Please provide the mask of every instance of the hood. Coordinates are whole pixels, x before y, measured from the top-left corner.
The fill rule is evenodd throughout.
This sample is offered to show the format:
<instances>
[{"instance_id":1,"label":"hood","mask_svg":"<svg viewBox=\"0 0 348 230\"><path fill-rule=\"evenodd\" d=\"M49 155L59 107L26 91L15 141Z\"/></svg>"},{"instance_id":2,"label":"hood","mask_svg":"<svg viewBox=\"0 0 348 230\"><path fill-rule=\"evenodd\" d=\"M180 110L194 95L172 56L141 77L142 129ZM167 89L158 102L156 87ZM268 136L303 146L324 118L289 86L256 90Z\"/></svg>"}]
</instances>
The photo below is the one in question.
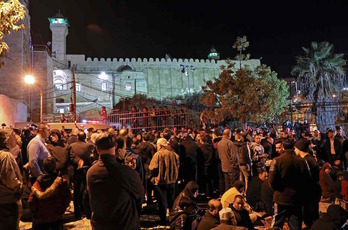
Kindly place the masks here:
<instances>
[{"instance_id":1,"label":"hood","mask_svg":"<svg viewBox=\"0 0 348 230\"><path fill-rule=\"evenodd\" d=\"M242 141L235 141L234 143L236 147L242 147L242 146L246 145L246 143Z\"/></svg>"}]
</instances>

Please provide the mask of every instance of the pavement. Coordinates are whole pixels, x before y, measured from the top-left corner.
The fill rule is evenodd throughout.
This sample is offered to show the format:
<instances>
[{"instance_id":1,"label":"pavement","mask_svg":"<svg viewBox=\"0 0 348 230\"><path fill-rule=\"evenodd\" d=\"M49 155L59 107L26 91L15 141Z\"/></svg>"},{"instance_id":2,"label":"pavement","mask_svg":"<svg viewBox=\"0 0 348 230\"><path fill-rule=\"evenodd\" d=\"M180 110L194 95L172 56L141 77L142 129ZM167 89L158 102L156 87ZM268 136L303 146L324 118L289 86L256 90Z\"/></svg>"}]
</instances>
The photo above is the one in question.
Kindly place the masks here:
<instances>
[{"instance_id":1,"label":"pavement","mask_svg":"<svg viewBox=\"0 0 348 230\"><path fill-rule=\"evenodd\" d=\"M144 205L140 217L141 229L169 229L169 226L160 226L159 224L160 218L159 218L157 205L158 204L154 203L149 205ZM73 211L73 203L71 202L69 211L66 212L64 216L64 230L90 230L92 229L90 225L90 220L84 217L80 220L76 220ZM32 222L29 220L25 221L20 221L20 230L28 230L32 229ZM325 213L330 203L326 203L320 202L319 205L319 213ZM200 207L205 208L207 204L206 200L203 200L197 204ZM25 216L25 212L24 210L23 216ZM285 229L287 228L282 228Z\"/></svg>"}]
</instances>

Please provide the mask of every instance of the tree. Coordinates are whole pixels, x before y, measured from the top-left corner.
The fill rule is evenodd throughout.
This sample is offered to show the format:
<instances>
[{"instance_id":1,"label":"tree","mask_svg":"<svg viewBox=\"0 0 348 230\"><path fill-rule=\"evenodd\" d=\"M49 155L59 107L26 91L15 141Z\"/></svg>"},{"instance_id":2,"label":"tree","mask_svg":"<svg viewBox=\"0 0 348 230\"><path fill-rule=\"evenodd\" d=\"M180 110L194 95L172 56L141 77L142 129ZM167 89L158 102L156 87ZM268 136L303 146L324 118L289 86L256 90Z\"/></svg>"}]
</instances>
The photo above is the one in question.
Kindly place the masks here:
<instances>
[{"instance_id":1,"label":"tree","mask_svg":"<svg viewBox=\"0 0 348 230\"><path fill-rule=\"evenodd\" d=\"M196 111L201 111L205 109L205 107L202 103L201 105L200 99L202 95L202 92L194 92L190 94L180 95L182 96L176 96L172 98L166 98L169 99L180 100L182 105L184 105L191 110Z\"/></svg>"},{"instance_id":2,"label":"tree","mask_svg":"<svg viewBox=\"0 0 348 230\"><path fill-rule=\"evenodd\" d=\"M204 110L204 117L207 119L213 119L217 122L220 122L227 118L237 118L242 124L245 129L245 122L254 122L260 124L273 121L275 117L280 115L288 105L287 101L288 93L286 82L277 78L277 74L265 65L258 66L253 70L246 66L234 72L234 63L227 61L227 67L221 66L222 71L218 78L214 81L207 81L206 86L202 87L204 93L201 98L201 102L208 107Z\"/></svg>"},{"instance_id":3,"label":"tree","mask_svg":"<svg viewBox=\"0 0 348 230\"><path fill-rule=\"evenodd\" d=\"M242 66L241 64L243 60L248 60L250 58L250 54L243 54L243 50L244 51L249 47L249 43L246 36L242 36L244 37L237 37L236 41L233 46L233 48L237 50L239 52L236 56L236 60L239 60L241 70Z\"/></svg>"},{"instance_id":4,"label":"tree","mask_svg":"<svg viewBox=\"0 0 348 230\"><path fill-rule=\"evenodd\" d=\"M335 124L335 115L337 115L337 108L334 112L331 107L326 107L326 104L335 101L334 94L338 94L343 85L345 74L344 69L346 62L343 58L344 54L334 54L334 48L332 44L325 42L318 43L316 42L312 42L310 48L302 48L304 51L304 55L296 57L296 65L291 69L291 74L296 77L300 88L304 96L308 101L312 102L311 111L315 118L316 123L319 130L325 130L329 125L332 129Z\"/></svg>"},{"instance_id":5,"label":"tree","mask_svg":"<svg viewBox=\"0 0 348 230\"><path fill-rule=\"evenodd\" d=\"M3 41L3 38L5 34L10 34L12 30L13 31L17 31L24 28L24 24L18 24L20 21L24 19L25 15L25 10L24 5L23 5L18 1L20 0L0 0L0 60L5 56L9 49L8 45ZM0 66L3 65L3 62L0 62Z\"/></svg>"}]
</instances>

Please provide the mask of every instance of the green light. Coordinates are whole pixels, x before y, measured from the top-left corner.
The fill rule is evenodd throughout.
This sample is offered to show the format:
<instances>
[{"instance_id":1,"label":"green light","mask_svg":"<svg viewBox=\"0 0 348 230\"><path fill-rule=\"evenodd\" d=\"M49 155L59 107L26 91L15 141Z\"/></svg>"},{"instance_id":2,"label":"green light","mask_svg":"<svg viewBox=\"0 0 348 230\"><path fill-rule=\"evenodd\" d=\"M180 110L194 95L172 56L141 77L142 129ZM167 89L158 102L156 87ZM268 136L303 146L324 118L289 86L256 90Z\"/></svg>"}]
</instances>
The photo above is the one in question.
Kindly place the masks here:
<instances>
[{"instance_id":1,"label":"green light","mask_svg":"<svg viewBox=\"0 0 348 230\"><path fill-rule=\"evenodd\" d=\"M63 18L50 18L48 19L51 24L67 24L65 25L69 26L69 24L67 20Z\"/></svg>"},{"instance_id":2,"label":"green light","mask_svg":"<svg viewBox=\"0 0 348 230\"><path fill-rule=\"evenodd\" d=\"M217 57L220 55L217 53L213 52L209 54L208 57L209 58L213 57Z\"/></svg>"}]
</instances>

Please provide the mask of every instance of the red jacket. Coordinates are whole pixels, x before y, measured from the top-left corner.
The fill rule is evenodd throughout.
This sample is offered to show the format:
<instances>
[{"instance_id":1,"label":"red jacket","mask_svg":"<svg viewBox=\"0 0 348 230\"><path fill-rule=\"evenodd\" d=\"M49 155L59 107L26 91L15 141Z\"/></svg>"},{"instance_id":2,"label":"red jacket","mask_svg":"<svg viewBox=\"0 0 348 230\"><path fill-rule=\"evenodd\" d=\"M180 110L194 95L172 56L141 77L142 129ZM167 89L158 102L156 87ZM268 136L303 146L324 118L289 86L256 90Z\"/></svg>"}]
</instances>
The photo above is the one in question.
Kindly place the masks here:
<instances>
[{"instance_id":1,"label":"red jacket","mask_svg":"<svg viewBox=\"0 0 348 230\"><path fill-rule=\"evenodd\" d=\"M348 180L342 180L341 182L341 186L342 190L341 191L343 198L343 200L348 202Z\"/></svg>"},{"instance_id":2,"label":"red jacket","mask_svg":"<svg viewBox=\"0 0 348 230\"><path fill-rule=\"evenodd\" d=\"M40 223L50 223L62 220L66 209L68 207L71 200L71 193L66 180L60 177L56 177L45 174L39 177L32 187L32 193L30 194L28 202L33 215L33 223L37 224Z\"/></svg>"}]
</instances>

